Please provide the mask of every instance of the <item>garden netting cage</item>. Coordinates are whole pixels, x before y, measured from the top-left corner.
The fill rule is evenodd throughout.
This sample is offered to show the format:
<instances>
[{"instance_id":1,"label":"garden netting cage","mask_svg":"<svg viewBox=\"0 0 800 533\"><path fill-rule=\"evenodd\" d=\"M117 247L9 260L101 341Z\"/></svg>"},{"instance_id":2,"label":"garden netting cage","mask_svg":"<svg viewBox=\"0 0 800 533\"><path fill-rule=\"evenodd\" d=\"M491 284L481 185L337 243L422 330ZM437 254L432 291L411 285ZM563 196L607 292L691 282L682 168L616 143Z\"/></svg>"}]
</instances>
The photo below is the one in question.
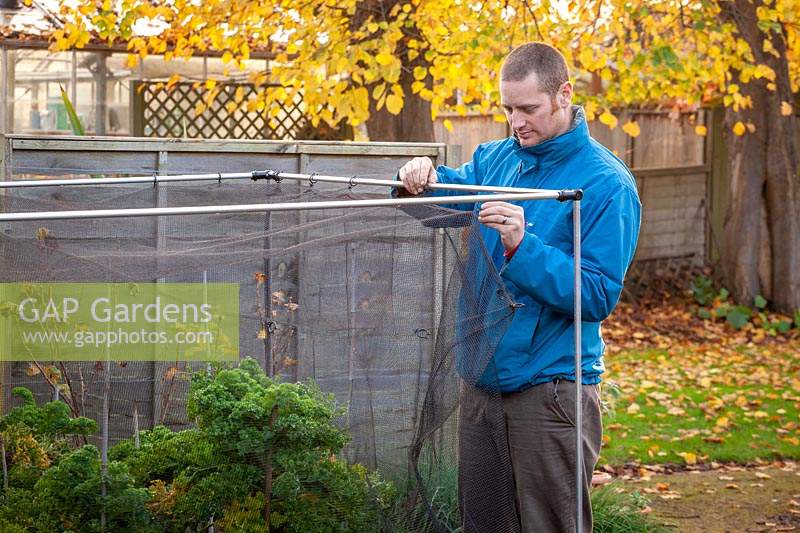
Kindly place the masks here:
<instances>
[{"instance_id":1,"label":"garden netting cage","mask_svg":"<svg viewBox=\"0 0 800 533\"><path fill-rule=\"evenodd\" d=\"M2 531L513 531L518 529L513 481L492 354L519 308L498 273L503 251L489 249L470 203L443 206L387 201L387 188L358 182L327 183L312 175L301 181L282 180L275 173L259 172L256 180L177 181L169 184L113 183L80 186L6 188L1 196L3 213L29 213L31 220L2 218L0 267L3 386L3 491L0 521ZM106 217L91 214L131 209L251 205L255 202L271 206L333 201L327 208ZM484 440L471 454L458 453L459 431L479 427ZM87 211L84 218L38 217L37 213ZM484 398L481 410L465 408ZM564 202L565 217L574 208Z\"/></svg>"}]
</instances>

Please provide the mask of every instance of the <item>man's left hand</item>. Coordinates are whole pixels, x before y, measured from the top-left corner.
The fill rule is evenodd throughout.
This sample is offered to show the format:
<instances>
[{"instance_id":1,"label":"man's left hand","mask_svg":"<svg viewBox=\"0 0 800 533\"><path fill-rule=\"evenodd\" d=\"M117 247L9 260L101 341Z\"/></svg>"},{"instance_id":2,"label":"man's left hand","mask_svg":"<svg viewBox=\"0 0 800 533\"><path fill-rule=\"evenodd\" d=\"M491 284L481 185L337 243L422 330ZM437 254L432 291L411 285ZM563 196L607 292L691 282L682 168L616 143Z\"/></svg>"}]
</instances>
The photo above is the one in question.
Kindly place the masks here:
<instances>
[{"instance_id":1,"label":"man's left hand","mask_svg":"<svg viewBox=\"0 0 800 533\"><path fill-rule=\"evenodd\" d=\"M486 226L496 230L500 233L501 241L506 251L514 250L518 247L524 237L525 226L524 211L522 207L507 202L495 201L489 201L482 204L478 216L478 221Z\"/></svg>"}]
</instances>

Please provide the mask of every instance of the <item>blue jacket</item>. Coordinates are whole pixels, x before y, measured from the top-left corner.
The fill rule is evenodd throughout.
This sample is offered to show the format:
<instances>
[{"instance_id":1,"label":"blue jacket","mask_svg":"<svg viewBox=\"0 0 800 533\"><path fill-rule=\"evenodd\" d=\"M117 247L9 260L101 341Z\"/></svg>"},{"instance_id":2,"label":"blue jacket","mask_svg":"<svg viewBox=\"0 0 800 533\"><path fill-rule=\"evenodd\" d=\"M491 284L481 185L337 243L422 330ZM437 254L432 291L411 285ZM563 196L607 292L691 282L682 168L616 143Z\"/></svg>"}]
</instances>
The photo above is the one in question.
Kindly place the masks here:
<instances>
[{"instance_id":1,"label":"blue jacket","mask_svg":"<svg viewBox=\"0 0 800 533\"><path fill-rule=\"evenodd\" d=\"M575 106L572 128L564 134L532 147L522 148L514 137L479 145L470 161L457 169L441 166L436 169L440 183L509 186L550 189L584 189L581 205L582 373L584 385L599 383L604 370L603 355L605 346L600 333L601 322L612 312L620 296L626 271L634 255L640 226L641 207L634 178L623 162L590 137L583 110ZM480 224L482 237L506 287L515 301L524 305L515 308L510 324L494 353L498 385L502 392L518 391L557 378L574 379L574 280L572 202L539 200L514 202L524 208L527 228L521 244L511 259L506 262L498 232ZM479 204L447 205L462 210L479 210ZM436 190L437 195L459 194Z\"/></svg>"}]
</instances>

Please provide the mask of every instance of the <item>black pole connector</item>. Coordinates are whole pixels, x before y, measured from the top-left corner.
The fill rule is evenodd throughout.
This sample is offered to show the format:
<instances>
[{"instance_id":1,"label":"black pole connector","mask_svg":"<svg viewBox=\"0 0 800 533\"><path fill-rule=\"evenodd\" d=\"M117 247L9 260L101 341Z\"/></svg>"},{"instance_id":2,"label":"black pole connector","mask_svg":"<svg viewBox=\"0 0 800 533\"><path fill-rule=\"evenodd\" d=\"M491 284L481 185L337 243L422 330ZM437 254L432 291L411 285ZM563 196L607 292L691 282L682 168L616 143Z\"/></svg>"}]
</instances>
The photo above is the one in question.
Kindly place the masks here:
<instances>
[{"instance_id":1,"label":"black pole connector","mask_svg":"<svg viewBox=\"0 0 800 533\"><path fill-rule=\"evenodd\" d=\"M572 200L575 201L580 201L583 197L583 189L570 189L568 190L563 190L559 191L557 200L561 202Z\"/></svg>"},{"instance_id":2,"label":"black pole connector","mask_svg":"<svg viewBox=\"0 0 800 533\"><path fill-rule=\"evenodd\" d=\"M251 178L253 181L257 181L261 179L271 179L277 182L279 182L283 179L279 177L279 173L274 170L268 169L261 171L252 171Z\"/></svg>"}]
</instances>

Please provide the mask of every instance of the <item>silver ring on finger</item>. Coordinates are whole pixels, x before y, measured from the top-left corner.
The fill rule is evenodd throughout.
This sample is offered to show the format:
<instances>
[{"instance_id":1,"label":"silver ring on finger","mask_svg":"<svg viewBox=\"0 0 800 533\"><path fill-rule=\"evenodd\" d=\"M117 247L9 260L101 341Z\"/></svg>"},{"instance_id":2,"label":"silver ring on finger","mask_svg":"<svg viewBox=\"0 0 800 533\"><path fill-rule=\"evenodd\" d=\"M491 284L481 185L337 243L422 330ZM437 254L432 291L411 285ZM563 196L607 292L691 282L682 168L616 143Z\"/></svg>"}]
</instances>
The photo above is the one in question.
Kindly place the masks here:
<instances>
[{"instance_id":1,"label":"silver ring on finger","mask_svg":"<svg viewBox=\"0 0 800 533\"><path fill-rule=\"evenodd\" d=\"M508 222L509 218L508 216L504 216L503 219L502 224L504 225Z\"/></svg>"}]
</instances>

